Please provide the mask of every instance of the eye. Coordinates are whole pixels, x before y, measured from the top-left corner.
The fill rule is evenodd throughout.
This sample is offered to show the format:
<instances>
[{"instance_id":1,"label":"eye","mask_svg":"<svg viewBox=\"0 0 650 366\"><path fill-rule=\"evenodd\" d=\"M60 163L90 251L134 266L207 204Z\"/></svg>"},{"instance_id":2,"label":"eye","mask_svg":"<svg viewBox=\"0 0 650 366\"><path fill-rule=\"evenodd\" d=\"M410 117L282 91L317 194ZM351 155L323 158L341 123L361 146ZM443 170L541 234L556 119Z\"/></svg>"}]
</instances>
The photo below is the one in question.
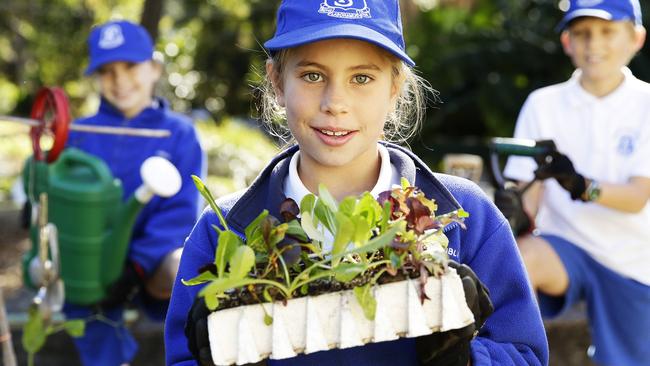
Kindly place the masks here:
<instances>
[{"instance_id":1,"label":"eye","mask_svg":"<svg viewBox=\"0 0 650 366\"><path fill-rule=\"evenodd\" d=\"M313 72L307 72L309 73L305 73L302 77L302 79L308 82L312 82L313 83L317 82L322 81L322 77L319 73Z\"/></svg>"},{"instance_id":2,"label":"eye","mask_svg":"<svg viewBox=\"0 0 650 366\"><path fill-rule=\"evenodd\" d=\"M359 75L355 75L353 78L354 83L359 84L365 84L369 83L372 79L367 75L361 74Z\"/></svg>"},{"instance_id":3,"label":"eye","mask_svg":"<svg viewBox=\"0 0 650 366\"><path fill-rule=\"evenodd\" d=\"M615 30L611 27L606 27L602 30L602 34L606 36L607 36L611 35L615 33Z\"/></svg>"}]
</instances>

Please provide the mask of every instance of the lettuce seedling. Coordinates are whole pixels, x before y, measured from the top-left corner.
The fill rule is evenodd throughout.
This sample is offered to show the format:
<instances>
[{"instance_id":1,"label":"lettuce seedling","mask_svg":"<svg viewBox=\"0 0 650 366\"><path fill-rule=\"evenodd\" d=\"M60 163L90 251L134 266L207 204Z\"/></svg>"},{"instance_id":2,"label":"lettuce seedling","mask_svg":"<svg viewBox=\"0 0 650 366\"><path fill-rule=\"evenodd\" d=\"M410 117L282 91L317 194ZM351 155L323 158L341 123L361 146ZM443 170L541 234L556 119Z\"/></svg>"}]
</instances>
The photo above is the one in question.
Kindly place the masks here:
<instances>
[{"instance_id":1,"label":"lettuce seedling","mask_svg":"<svg viewBox=\"0 0 650 366\"><path fill-rule=\"evenodd\" d=\"M281 221L264 210L245 228L243 238L230 230L224 217L213 197L199 178L193 177L197 187L219 219L219 226L213 226L219 235L214 261L201 268L198 276L182 282L188 286L206 284L198 294L205 297L207 307L211 310L239 305L241 299L248 298L255 302L285 301L295 297L309 295L311 288L317 284L328 284L328 288L352 289L367 318L374 319L376 303L371 290L381 280L389 281L407 277L419 277L423 287L429 275L439 276L445 271L447 239L443 230L454 223L464 227L464 220L468 215L463 209L435 217L436 204L403 178L401 187L381 193L377 199L367 192L359 196L351 196L337 202L323 185L319 186L319 197L308 193L299 204L290 199L285 200L280 207ZM220 306L220 299L227 299L226 304Z\"/></svg>"}]
</instances>

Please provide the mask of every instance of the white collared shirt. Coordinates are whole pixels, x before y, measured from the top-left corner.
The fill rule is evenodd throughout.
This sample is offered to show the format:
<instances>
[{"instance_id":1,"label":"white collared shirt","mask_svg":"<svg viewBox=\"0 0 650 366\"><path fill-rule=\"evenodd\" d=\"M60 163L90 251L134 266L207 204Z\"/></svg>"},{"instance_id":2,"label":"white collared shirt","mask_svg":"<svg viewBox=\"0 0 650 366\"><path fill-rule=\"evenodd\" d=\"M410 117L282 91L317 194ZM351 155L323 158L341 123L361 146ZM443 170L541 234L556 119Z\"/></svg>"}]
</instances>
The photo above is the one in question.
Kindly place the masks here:
<instances>
[{"instance_id":1,"label":"white collared shirt","mask_svg":"<svg viewBox=\"0 0 650 366\"><path fill-rule=\"evenodd\" d=\"M381 161L379 176L377 182L370 192L374 197L378 197L381 192L389 190L395 185L399 185L401 178L396 168L390 162L390 157L388 151L385 146L378 144L378 149ZM287 198L291 198L299 204L304 196L311 192L304 185L298 174L298 164L300 156L299 149L292 157L290 163L288 176L285 180L283 190Z\"/></svg>"}]
</instances>

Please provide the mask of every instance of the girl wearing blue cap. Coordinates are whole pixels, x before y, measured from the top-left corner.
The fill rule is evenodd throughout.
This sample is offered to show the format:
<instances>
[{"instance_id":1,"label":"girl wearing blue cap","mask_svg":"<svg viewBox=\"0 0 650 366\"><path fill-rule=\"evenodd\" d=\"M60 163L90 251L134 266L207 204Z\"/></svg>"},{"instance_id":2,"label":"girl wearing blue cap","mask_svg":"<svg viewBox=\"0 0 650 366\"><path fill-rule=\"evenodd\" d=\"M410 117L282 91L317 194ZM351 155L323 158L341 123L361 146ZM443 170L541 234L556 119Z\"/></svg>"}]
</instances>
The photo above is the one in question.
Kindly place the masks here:
<instances>
[{"instance_id":1,"label":"girl wearing blue cap","mask_svg":"<svg viewBox=\"0 0 650 366\"><path fill-rule=\"evenodd\" d=\"M279 6L276 35L264 45L272 54L266 65L269 87L266 95L268 120L275 120L277 112L286 119L288 129L297 143L275 157L249 188L219 201L230 229L240 232L265 208L277 218L280 204L287 197L299 202L308 192L316 192L319 184L324 184L337 199L367 191L376 194L389 189L403 177L420 188L438 204L438 212L445 213L462 207L471 214L465 231L457 227L448 232L450 258L463 264L463 276L480 294L467 301L477 320L468 334L452 331L415 339L407 338L346 349L338 349L265 362L280 365L543 365L547 363L547 345L542 323L508 224L477 186L464 179L434 173L417 157L408 150L383 140L383 135L396 140L414 133L423 109L423 84L410 69L415 63L405 54L398 0L333 1L329 0L285 0ZM200 267L213 262L217 237L212 225L218 225L217 215L209 209L203 213L186 242L165 326L166 358L168 365L211 365L204 300L196 296L200 288L184 286L180 280L194 277ZM494 303L494 313L478 304L490 303Z\"/></svg>"},{"instance_id":2,"label":"girl wearing blue cap","mask_svg":"<svg viewBox=\"0 0 650 366\"><path fill-rule=\"evenodd\" d=\"M550 318L559 315L581 300L586 302L592 340L589 354L598 365L650 365L650 215L650 109L650 84L637 79L626 66L643 45L646 32L641 23L641 9L638 0L604 0L596 1L572 0L560 26L562 47L577 69L568 81L534 91L522 107L515 132L515 137L535 139L553 139L560 153L556 154L551 162L538 167L532 159L511 157L505 171L507 176L522 182L539 179L525 194L526 209L535 217L539 235L523 234L517 239L533 286L537 291L542 314ZM503 194L497 203L508 216L527 217L520 204L506 207L509 194Z\"/></svg>"},{"instance_id":3,"label":"girl wearing blue cap","mask_svg":"<svg viewBox=\"0 0 650 366\"><path fill-rule=\"evenodd\" d=\"M157 155L170 160L178 169L182 178L182 188L176 195L168 198L154 197L141 211L133 228L124 275L110 289L105 300L93 307L67 303L63 309L68 318L99 319L87 322L84 336L74 339L84 365L116 366L131 362L137 350L137 344L123 324L123 308L127 301L137 303L156 321L164 320L173 281L177 270L182 245L199 213L199 198L190 175L203 175L204 156L190 118L171 111L166 101L153 95L154 86L161 75L161 65L153 59L154 48L151 38L143 27L127 21L113 21L94 27L88 38L90 61L85 74L96 76L101 94L101 104L96 115L76 120L75 124L168 130L172 134L166 138L152 138L70 132L68 144L100 158L108 165L114 177L121 180L125 200L141 185L140 166L149 157Z\"/></svg>"}]
</instances>

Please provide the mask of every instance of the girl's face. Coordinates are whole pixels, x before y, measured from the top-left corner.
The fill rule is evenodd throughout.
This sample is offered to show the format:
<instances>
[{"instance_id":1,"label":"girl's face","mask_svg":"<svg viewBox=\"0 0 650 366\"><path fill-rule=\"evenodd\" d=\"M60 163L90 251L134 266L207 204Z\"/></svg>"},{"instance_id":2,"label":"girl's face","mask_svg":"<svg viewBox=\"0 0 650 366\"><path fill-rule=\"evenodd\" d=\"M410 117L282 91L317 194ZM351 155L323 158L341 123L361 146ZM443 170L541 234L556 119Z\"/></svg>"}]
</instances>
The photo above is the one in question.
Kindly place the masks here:
<instances>
[{"instance_id":1,"label":"girl's face","mask_svg":"<svg viewBox=\"0 0 650 366\"><path fill-rule=\"evenodd\" d=\"M267 71L273 80L278 103L286 109L288 126L300 146L301 156L301 168L359 167L372 165L378 160L377 141L381 138L388 113L394 108L400 87L397 76L393 76L393 68L397 65L397 61L379 48L364 41L348 39L335 39L311 43L291 50L286 58L279 76L271 64L267 64Z\"/></svg>"},{"instance_id":2,"label":"girl's face","mask_svg":"<svg viewBox=\"0 0 650 366\"><path fill-rule=\"evenodd\" d=\"M584 86L595 85L610 85L615 88L622 80L621 68L627 65L636 52L640 49L644 40L644 33L633 26L630 22L614 21L609 21L593 17L584 17L576 20L571 23L568 30L562 34L561 40L566 54L570 56L575 66L582 70L582 82Z\"/></svg>"},{"instance_id":3,"label":"girl's face","mask_svg":"<svg viewBox=\"0 0 650 366\"><path fill-rule=\"evenodd\" d=\"M101 93L109 102L124 114L127 118L131 118L139 114L142 110L151 105L154 85L161 76L161 66L153 61L147 61L139 63L135 63L118 61L109 63L101 66L97 72Z\"/></svg>"}]
</instances>

